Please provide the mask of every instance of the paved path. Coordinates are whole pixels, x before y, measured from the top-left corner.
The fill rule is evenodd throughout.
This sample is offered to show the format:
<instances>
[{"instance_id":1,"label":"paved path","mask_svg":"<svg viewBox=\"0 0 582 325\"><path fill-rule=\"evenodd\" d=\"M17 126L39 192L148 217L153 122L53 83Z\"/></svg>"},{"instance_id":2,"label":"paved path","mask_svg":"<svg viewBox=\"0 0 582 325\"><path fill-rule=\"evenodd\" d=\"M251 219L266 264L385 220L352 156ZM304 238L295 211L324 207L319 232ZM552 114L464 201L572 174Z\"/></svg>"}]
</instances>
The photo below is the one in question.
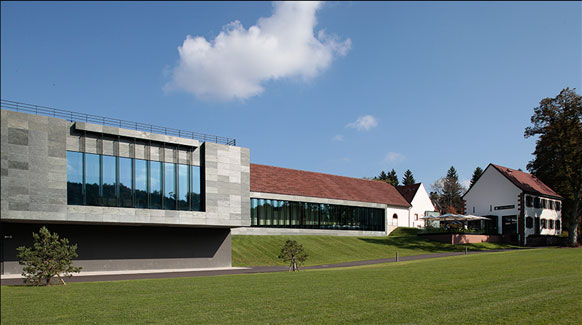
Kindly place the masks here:
<instances>
[{"instance_id":1,"label":"paved path","mask_svg":"<svg viewBox=\"0 0 582 325\"><path fill-rule=\"evenodd\" d=\"M254 267L207 270L189 271L157 272L153 273L138 273L108 274L76 276L66 280L67 283L76 282L88 282L109 281L147 279L191 277L214 276L221 275L244 274L281 272L288 271L288 267L282 266L256 266ZM379 259L331 264L301 267L302 270L311 269L323 269L355 266L370 265L384 263L391 263L396 262L395 257ZM436 253L399 257L399 261L408 261L462 255L466 252L447 252L445 253ZM23 284L23 278L9 279L1 278L1 285L19 285ZM516 249L506 249L504 250L471 251L467 254L478 254L491 252L510 251Z\"/></svg>"}]
</instances>

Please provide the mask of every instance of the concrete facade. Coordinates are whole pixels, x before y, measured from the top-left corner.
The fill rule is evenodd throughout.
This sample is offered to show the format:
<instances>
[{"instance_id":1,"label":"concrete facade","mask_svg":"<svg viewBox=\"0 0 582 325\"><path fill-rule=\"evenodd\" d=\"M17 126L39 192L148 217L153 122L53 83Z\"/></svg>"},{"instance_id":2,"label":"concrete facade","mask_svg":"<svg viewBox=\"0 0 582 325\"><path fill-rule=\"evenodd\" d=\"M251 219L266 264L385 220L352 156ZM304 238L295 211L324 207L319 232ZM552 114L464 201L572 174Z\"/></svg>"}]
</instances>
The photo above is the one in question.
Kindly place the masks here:
<instances>
[{"instance_id":1,"label":"concrete facade","mask_svg":"<svg viewBox=\"0 0 582 325\"><path fill-rule=\"evenodd\" d=\"M196 140L81 122L71 122L61 119L6 110L1 110L1 204L3 249L7 246L5 229L17 229L3 225L26 223L67 225L76 223L80 229L85 225L132 226L136 229L145 226L163 226L171 228L190 227L199 229L222 228L228 232L221 242L225 249L216 249L215 262L209 262L209 267L230 266L230 227L250 226L250 203L249 199L250 169L250 149L207 142L201 143ZM202 178L201 192L204 203L204 211L187 211L67 205L67 151L72 151L200 166ZM115 261L107 264L110 270L141 266L154 267L157 262L153 260L131 263ZM193 263L165 260L164 268L201 267L200 262ZM16 271L5 264L15 262L3 260L3 269Z\"/></svg>"}]
</instances>

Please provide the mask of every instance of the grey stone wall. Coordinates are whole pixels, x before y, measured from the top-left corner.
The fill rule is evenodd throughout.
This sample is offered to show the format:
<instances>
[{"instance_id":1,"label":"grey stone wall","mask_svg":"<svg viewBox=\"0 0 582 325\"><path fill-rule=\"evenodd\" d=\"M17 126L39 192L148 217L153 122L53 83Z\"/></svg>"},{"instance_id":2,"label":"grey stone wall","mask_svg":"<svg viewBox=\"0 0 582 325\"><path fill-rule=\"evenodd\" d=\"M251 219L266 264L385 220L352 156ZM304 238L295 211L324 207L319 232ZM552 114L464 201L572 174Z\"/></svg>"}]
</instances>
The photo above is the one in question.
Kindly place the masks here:
<instances>
[{"instance_id":1,"label":"grey stone wall","mask_svg":"<svg viewBox=\"0 0 582 325\"><path fill-rule=\"evenodd\" d=\"M202 144L195 140L78 122L72 123L59 119L11 111L1 110L1 183L1 207L2 219L26 221L48 221L116 224L143 224L234 227L250 225L250 207L249 194L250 188L249 149L206 142ZM66 150L187 164L200 165L204 180L203 187L205 202L205 212L120 208L67 205L67 167Z\"/></svg>"},{"instance_id":2,"label":"grey stone wall","mask_svg":"<svg viewBox=\"0 0 582 325\"><path fill-rule=\"evenodd\" d=\"M1 195L1 209L2 219L20 219L24 220L37 219L65 220L67 211L66 176L66 147L67 123L63 120L2 110L1 115Z\"/></svg>"}]
</instances>

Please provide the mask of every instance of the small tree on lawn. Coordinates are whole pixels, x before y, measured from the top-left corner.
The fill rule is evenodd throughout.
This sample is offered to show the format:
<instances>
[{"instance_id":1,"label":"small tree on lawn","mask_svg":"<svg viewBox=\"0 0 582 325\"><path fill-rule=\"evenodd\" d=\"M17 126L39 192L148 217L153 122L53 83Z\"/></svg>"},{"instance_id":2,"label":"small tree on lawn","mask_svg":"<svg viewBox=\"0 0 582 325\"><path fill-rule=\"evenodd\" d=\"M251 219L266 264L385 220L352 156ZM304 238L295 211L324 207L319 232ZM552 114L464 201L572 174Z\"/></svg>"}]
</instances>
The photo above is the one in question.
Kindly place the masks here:
<instances>
[{"instance_id":1,"label":"small tree on lawn","mask_svg":"<svg viewBox=\"0 0 582 325\"><path fill-rule=\"evenodd\" d=\"M293 240L286 240L285 244L281 250L281 252L278 257L285 262L290 262L289 271L298 271L299 267L298 266L303 264L306 260L308 256L305 252L302 245L297 243L297 241Z\"/></svg>"},{"instance_id":2,"label":"small tree on lawn","mask_svg":"<svg viewBox=\"0 0 582 325\"><path fill-rule=\"evenodd\" d=\"M50 232L47 228L43 226L38 233L33 233L33 238L34 242L32 248L22 246L17 248L19 264L24 265L22 274L25 278L25 282L35 285L49 285L52 278L57 276L63 285L67 284L63 280L62 276L72 277L72 272L80 273L81 267L73 267L72 260L78 256L76 252L77 245L69 245L68 239L64 238L59 238L58 234Z\"/></svg>"}]
</instances>

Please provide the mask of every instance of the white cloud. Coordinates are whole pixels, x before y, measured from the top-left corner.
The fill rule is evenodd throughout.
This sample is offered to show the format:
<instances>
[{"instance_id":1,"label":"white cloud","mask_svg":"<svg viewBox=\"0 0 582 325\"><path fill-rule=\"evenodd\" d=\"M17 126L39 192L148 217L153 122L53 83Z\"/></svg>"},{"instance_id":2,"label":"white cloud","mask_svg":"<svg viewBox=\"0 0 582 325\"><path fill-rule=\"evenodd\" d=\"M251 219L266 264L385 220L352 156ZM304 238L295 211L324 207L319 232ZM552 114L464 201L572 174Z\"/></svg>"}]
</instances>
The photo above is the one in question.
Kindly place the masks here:
<instances>
[{"instance_id":1,"label":"white cloud","mask_svg":"<svg viewBox=\"0 0 582 325\"><path fill-rule=\"evenodd\" d=\"M469 179L464 179L460 181L460 184L466 189L468 189L470 186L471 180Z\"/></svg>"},{"instance_id":2,"label":"white cloud","mask_svg":"<svg viewBox=\"0 0 582 325\"><path fill-rule=\"evenodd\" d=\"M261 94L264 90L262 83L267 81L290 77L297 77L307 80L316 76L330 66L334 55L345 55L351 47L351 40L340 41L336 36L328 35L321 29L314 37L314 29L317 23L316 12L322 5L318 2L275 2L272 16L259 19L255 25L245 29L238 20L227 24L215 39L208 41L204 37L188 35L182 45L178 48L180 59L172 74L172 80L165 85L165 90L180 89L195 94L198 98L224 100L246 99Z\"/></svg>"},{"instance_id":3,"label":"white cloud","mask_svg":"<svg viewBox=\"0 0 582 325\"><path fill-rule=\"evenodd\" d=\"M356 118L356 121L347 124L346 127L350 128L354 128L358 130L359 131L365 130L367 131L377 126L378 122L376 118L371 115L367 115Z\"/></svg>"},{"instance_id":4,"label":"white cloud","mask_svg":"<svg viewBox=\"0 0 582 325\"><path fill-rule=\"evenodd\" d=\"M383 162L384 163L396 163L405 160L406 157L402 154L394 152L388 152L385 156Z\"/></svg>"},{"instance_id":5,"label":"white cloud","mask_svg":"<svg viewBox=\"0 0 582 325\"><path fill-rule=\"evenodd\" d=\"M335 135L332 139L332 141L342 141L344 140L344 136L339 134L337 135Z\"/></svg>"}]
</instances>

